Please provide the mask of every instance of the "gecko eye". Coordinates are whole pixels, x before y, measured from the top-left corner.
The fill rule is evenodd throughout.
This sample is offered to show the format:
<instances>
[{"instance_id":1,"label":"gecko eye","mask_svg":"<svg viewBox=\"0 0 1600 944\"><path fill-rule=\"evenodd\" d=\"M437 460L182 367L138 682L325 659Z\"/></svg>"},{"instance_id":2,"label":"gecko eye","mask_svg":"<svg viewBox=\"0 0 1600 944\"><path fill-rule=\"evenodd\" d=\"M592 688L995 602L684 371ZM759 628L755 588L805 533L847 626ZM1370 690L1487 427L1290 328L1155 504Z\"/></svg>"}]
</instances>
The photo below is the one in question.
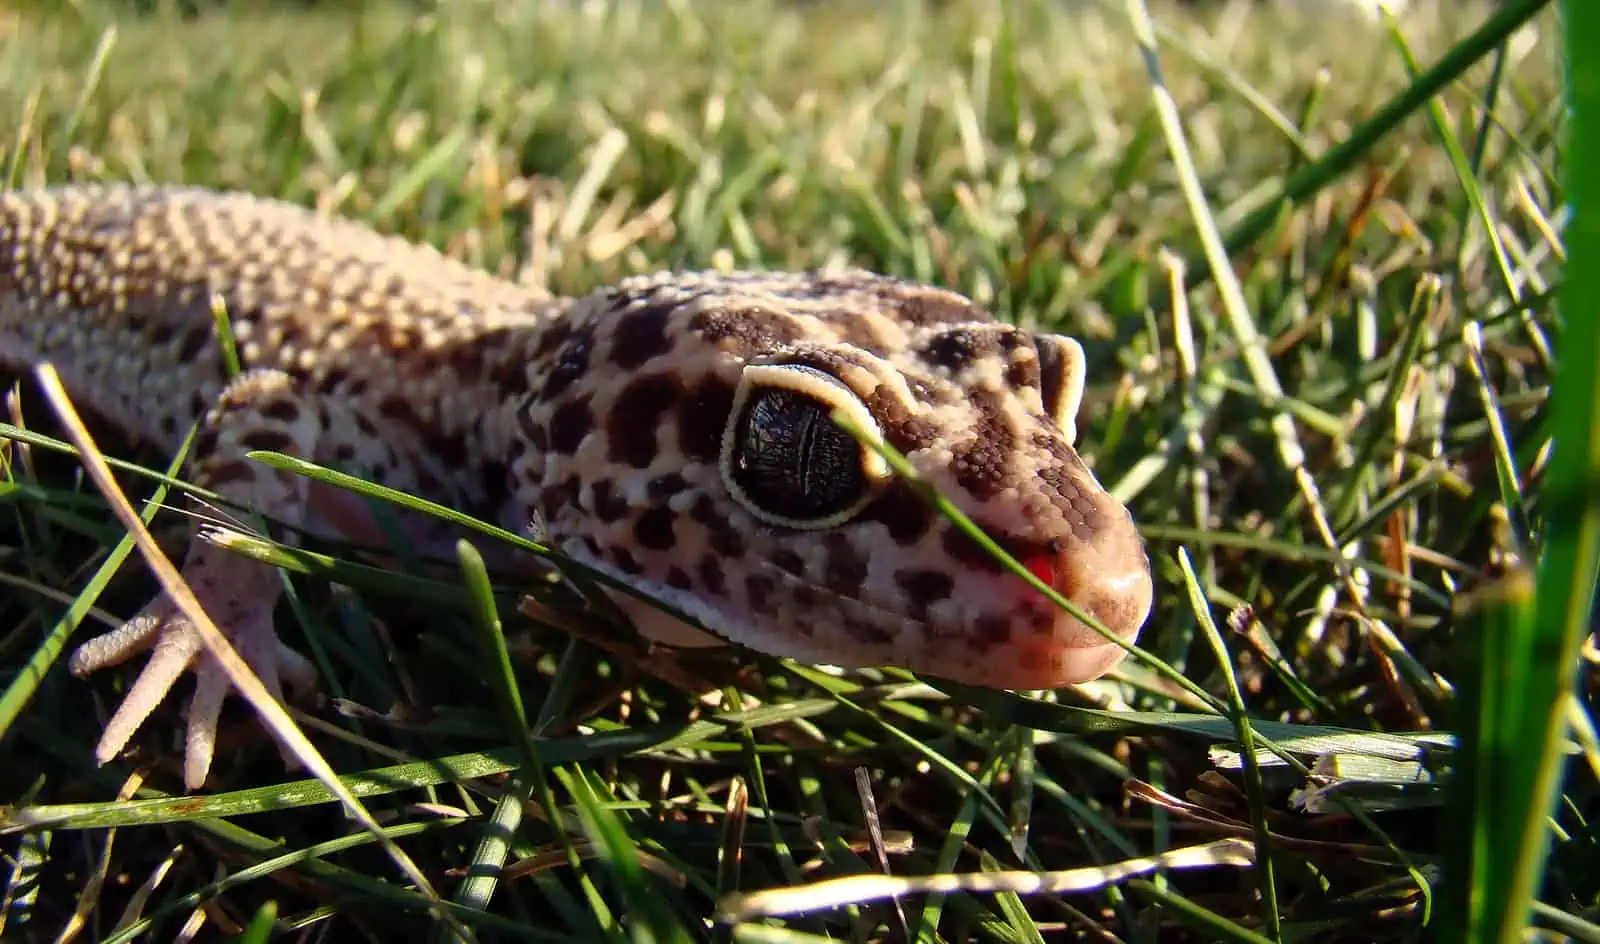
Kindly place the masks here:
<instances>
[{"instance_id":1,"label":"gecko eye","mask_svg":"<svg viewBox=\"0 0 1600 944\"><path fill-rule=\"evenodd\" d=\"M731 495L752 514L769 524L798 529L824 529L847 521L873 498L879 485L891 477L886 461L830 419L834 409L842 409L853 424L876 436L879 427L858 397L842 383L818 369L797 365L755 365L744 368L722 442L721 475Z\"/></svg>"}]
</instances>

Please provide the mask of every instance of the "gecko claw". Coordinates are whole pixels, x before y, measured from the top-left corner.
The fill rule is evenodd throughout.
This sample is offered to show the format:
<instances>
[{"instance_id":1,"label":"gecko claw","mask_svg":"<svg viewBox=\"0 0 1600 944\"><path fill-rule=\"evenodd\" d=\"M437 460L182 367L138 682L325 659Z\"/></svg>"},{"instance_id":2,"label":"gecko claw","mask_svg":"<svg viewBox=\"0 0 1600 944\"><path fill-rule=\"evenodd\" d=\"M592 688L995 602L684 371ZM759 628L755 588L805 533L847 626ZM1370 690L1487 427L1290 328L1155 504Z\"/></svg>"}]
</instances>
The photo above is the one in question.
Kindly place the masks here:
<instances>
[{"instance_id":1,"label":"gecko claw","mask_svg":"<svg viewBox=\"0 0 1600 944\"><path fill-rule=\"evenodd\" d=\"M104 728L94 753L97 763L104 764L119 754L185 672L192 672L197 680L188 704L184 772L185 787L192 791L202 787L214 759L217 730L223 704L234 686L220 663L207 651L201 633L164 593L122 626L82 643L70 659L68 668L79 677L125 661L147 650L151 653L140 674ZM311 663L278 640L271 618L281 586L275 573L257 563L197 542L184 569L184 579L218 627L274 697L280 698L284 682L297 692L315 688L316 672Z\"/></svg>"}]
</instances>

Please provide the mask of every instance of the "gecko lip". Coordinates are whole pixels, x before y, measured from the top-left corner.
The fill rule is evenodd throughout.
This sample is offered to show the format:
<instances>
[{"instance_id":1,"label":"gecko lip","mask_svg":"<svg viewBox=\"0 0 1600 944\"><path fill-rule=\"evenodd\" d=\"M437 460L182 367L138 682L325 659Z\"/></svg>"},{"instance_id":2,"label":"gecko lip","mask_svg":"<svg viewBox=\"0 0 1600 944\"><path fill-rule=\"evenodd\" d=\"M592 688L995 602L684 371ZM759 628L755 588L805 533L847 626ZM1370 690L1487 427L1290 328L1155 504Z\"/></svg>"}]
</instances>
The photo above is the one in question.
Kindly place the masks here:
<instances>
[{"instance_id":1,"label":"gecko lip","mask_svg":"<svg viewBox=\"0 0 1600 944\"><path fill-rule=\"evenodd\" d=\"M1125 527L1098 536L1091 546L1074 546L1059 553L1034 555L1021 561L1030 571L1121 639L1133 643L1153 608L1154 587L1147 552L1130 520ZM1043 639L1033 642L1018 661L1035 677L1028 687L1051 688L1094 680L1109 671L1126 657L1127 652L1050 600L1039 601L1051 610L1053 619Z\"/></svg>"}]
</instances>

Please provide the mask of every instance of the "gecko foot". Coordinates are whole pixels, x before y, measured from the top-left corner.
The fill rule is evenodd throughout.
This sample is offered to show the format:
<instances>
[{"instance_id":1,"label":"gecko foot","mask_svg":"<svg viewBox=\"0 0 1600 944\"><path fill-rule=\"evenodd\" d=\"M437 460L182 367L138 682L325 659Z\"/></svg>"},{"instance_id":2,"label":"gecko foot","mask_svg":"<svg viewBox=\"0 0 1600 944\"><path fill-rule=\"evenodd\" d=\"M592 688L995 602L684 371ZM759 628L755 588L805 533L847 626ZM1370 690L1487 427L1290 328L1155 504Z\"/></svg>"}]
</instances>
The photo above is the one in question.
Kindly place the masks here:
<instances>
[{"instance_id":1,"label":"gecko foot","mask_svg":"<svg viewBox=\"0 0 1600 944\"><path fill-rule=\"evenodd\" d=\"M233 686L221 665L211 656L194 624L163 594L120 627L82 643L69 660L69 671L80 677L123 662L144 651L152 654L105 728L95 751L96 762L103 764L118 754L186 671L194 671L196 684L188 706L184 774L185 786L192 791L201 788L213 760L217 727L224 700ZM279 641L271 619L282 585L273 569L198 541L192 545L182 575L204 609L275 698L280 697L284 681L297 691L314 688L315 670L307 660Z\"/></svg>"}]
</instances>

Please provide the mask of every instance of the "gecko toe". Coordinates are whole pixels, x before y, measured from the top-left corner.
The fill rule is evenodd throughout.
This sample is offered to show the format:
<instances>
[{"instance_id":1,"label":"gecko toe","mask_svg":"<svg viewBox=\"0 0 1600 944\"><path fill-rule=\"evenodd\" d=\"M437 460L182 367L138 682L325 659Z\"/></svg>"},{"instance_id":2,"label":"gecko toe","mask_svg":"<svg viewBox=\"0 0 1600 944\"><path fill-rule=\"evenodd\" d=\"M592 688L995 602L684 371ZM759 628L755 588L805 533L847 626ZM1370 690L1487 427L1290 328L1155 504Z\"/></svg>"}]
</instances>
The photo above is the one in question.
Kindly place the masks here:
<instances>
[{"instance_id":1,"label":"gecko toe","mask_svg":"<svg viewBox=\"0 0 1600 944\"><path fill-rule=\"evenodd\" d=\"M174 609L163 594L144 608L140 613L114 629L96 636L83 643L73 653L68 662L69 671L75 676L82 677L121 663L152 648L156 643L162 627L173 615Z\"/></svg>"},{"instance_id":2,"label":"gecko toe","mask_svg":"<svg viewBox=\"0 0 1600 944\"><path fill-rule=\"evenodd\" d=\"M298 652L278 640L274 635L273 640L276 646L276 664L279 675L291 690L297 694L315 691L318 686L318 674L314 664Z\"/></svg>"},{"instance_id":3,"label":"gecko toe","mask_svg":"<svg viewBox=\"0 0 1600 944\"><path fill-rule=\"evenodd\" d=\"M202 644L197 634L171 631L172 623L169 619L145 631L153 642L153 652L134 684L104 728L95 752L97 762L103 764L118 754L169 692L176 681L189 667ZM94 645L95 640L91 640L84 648ZM112 662L127 658L126 653Z\"/></svg>"},{"instance_id":4,"label":"gecko toe","mask_svg":"<svg viewBox=\"0 0 1600 944\"><path fill-rule=\"evenodd\" d=\"M196 673L196 686L187 709L184 778L186 789L193 791L203 786L214 757L218 725L222 708L231 686L230 680L215 661L206 656L205 663Z\"/></svg>"}]
</instances>

